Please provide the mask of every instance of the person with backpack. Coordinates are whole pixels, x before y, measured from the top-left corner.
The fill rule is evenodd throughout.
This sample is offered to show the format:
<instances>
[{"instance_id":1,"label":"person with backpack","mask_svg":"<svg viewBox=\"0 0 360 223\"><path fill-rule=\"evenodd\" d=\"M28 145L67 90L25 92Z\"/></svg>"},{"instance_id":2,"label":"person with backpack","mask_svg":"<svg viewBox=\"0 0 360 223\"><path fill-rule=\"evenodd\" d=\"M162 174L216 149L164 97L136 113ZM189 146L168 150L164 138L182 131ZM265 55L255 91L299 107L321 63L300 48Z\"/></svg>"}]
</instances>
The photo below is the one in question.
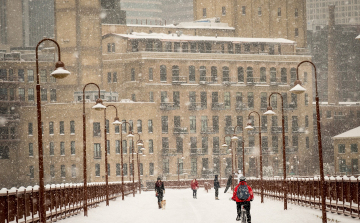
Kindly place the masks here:
<instances>
[{"instance_id":1,"label":"person with backpack","mask_svg":"<svg viewBox=\"0 0 360 223\"><path fill-rule=\"evenodd\" d=\"M241 209L243 205L245 210L246 210L247 220L248 223L251 223L250 207L251 209L250 203L254 198L253 192L251 187L247 185L245 176L241 176L239 180L240 180L239 184L235 187L233 194L232 200L236 201L237 209L237 214L236 221L240 221L240 219Z\"/></svg>"}]
</instances>

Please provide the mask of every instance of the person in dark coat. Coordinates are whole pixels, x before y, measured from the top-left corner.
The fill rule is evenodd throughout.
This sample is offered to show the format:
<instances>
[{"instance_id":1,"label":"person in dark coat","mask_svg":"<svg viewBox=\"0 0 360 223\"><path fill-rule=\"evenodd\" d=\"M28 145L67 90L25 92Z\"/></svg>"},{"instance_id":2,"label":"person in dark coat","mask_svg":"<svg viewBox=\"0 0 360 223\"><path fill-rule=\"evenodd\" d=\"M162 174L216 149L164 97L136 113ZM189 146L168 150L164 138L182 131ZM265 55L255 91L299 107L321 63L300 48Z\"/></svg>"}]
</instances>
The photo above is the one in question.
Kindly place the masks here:
<instances>
[{"instance_id":1,"label":"person in dark coat","mask_svg":"<svg viewBox=\"0 0 360 223\"><path fill-rule=\"evenodd\" d=\"M191 188L193 191L193 198L197 199L197 195L198 183L196 179L193 179L191 183Z\"/></svg>"},{"instance_id":2,"label":"person in dark coat","mask_svg":"<svg viewBox=\"0 0 360 223\"><path fill-rule=\"evenodd\" d=\"M230 188L232 181L232 175L230 175L228 179L224 193L226 193L229 188Z\"/></svg>"},{"instance_id":3,"label":"person in dark coat","mask_svg":"<svg viewBox=\"0 0 360 223\"><path fill-rule=\"evenodd\" d=\"M215 195L215 199L218 200L219 200L218 195L218 190L220 187L220 185L218 179L218 175L215 175L214 183Z\"/></svg>"},{"instance_id":4,"label":"person in dark coat","mask_svg":"<svg viewBox=\"0 0 360 223\"><path fill-rule=\"evenodd\" d=\"M235 187L233 194L232 200L236 201L237 209L237 216L236 220L238 221L242 220L240 219L241 209L243 205L246 211L247 219L247 223L251 223L251 218L250 211L251 205L250 207L250 202L253 201L254 197L252 189L246 182L246 178L243 176L241 176L239 180L240 180L239 184ZM245 200L241 200L237 197L237 193L238 187L241 185L246 185L248 189L249 195L249 197Z\"/></svg>"},{"instance_id":5,"label":"person in dark coat","mask_svg":"<svg viewBox=\"0 0 360 223\"><path fill-rule=\"evenodd\" d=\"M156 196L158 199L158 206L160 210L161 208L161 202L163 199L164 193L165 195L165 190L164 185L159 176L157 179L157 182L155 184L155 190Z\"/></svg>"}]
</instances>

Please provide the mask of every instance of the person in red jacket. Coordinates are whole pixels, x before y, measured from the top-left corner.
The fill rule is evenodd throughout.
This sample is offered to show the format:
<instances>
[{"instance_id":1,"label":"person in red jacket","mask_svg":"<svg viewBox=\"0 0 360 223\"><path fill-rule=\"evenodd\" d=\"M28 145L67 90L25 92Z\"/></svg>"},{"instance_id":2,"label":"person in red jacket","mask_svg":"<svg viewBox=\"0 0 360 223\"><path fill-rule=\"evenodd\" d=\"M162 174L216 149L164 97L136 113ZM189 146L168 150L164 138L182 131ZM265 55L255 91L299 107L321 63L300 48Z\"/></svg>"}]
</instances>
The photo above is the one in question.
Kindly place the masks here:
<instances>
[{"instance_id":1,"label":"person in red jacket","mask_svg":"<svg viewBox=\"0 0 360 223\"><path fill-rule=\"evenodd\" d=\"M235 187L233 194L232 200L236 201L237 209L237 216L236 220L239 221L240 221L240 217L241 211L242 206L244 206L247 216L247 222L250 223L251 223L251 218L250 211L251 205L250 207L250 202L253 201L254 197L252 189L246 182L246 178L243 176L241 176L239 180L240 180L239 184ZM242 186L240 185L245 185L247 186L249 195L247 199L246 200L242 200L238 198L237 194L239 186Z\"/></svg>"},{"instance_id":2,"label":"person in red jacket","mask_svg":"<svg viewBox=\"0 0 360 223\"><path fill-rule=\"evenodd\" d=\"M197 195L198 183L196 179L193 179L191 182L191 188L193 191L193 198L197 199Z\"/></svg>"}]
</instances>

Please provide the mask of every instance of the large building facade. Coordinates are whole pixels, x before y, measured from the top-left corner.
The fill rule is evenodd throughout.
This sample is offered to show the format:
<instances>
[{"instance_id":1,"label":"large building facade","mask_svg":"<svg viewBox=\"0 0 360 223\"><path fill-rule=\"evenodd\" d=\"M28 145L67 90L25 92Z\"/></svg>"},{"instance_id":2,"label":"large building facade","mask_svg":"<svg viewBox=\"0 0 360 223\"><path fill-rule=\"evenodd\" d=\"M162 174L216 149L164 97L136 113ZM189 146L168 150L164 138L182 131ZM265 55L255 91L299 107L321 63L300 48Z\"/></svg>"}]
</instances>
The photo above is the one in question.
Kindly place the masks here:
<instances>
[{"instance_id":1,"label":"large building facade","mask_svg":"<svg viewBox=\"0 0 360 223\"><path fill-rule=\"evenodd\" d=\"M296 67L302 60L311 60L310 56L298 54L298 43L293 40L264 36L260 38L247 38L237 35L236 29L217 22L209 25L169 27L118 25L102 25L99 16L100 4L96 1L66 4L59 1L56 5L56 38L60 44L63 62L72 73L67 79L55 81L47 75L54 69L51 61L40 62L40 80L42 88L42 127L44 151L45 183L82 182L83 155L82 136L82 94L84 85L91 82L99 84L105 105L113 104L117 107L119 118L129 123L120 128L111 125L116 110L109 106L105 114L91 109L97 97L97 89L90 85L85 90L86 133L88 182L105 181L105 143L108 149L109 181L120 181L122 170L126 180L130 180L134 170L136 180L139 171L143 182L154 181L159 175L167 180L194 178L212 178L215 173L224 177L243 166L242 141L246 142L244 162L247 176L259 176L259 128L249 132L243 131L251 111L258 111L261 120L254 114L249 118L253 125L261 127L264 174L269 176L282 175L282 155L281 100L279 96L271 98L271 104L278 115L271 117L263 115L266 110L269 95L273 92L279 92L283 97L285 124L287 170L289 174L304 175L313 173L315 168L307 163L313 152L312 107L312 90L303 95L296 95L289 92L296 77ZM7 80L0 83L3 101L9 104L13 103L10 96L14 93L17 104L15 112L9 106L2 110L2 116L7 117L16 112L19 118L14 118L16 127L6 120L1 128L2 138L1 165L6 166L0 180L2 187L34 185L38 182L38 166L36 112L34 100L34 77L35 63L32 59L1 62L1 78ZM312 89L311 66L305 65L300 68L299 76L307 89ZM134 155L140 148L135 145L139 137L144 141L145 150ZM136 134L134 139L126 138L130 125ZM230 143L232 134L238 135L239 140ZM121 170L121 147L123 151L124 168ZM51 48L44 47L42 54L46 54ZM10 77L10 73L19 78L14 81ZM10 140L13 132L17 139ZM221 146L226 141L228 148ZM108 130L104 132L105 125Z\"/></svg>"}]
</instances>

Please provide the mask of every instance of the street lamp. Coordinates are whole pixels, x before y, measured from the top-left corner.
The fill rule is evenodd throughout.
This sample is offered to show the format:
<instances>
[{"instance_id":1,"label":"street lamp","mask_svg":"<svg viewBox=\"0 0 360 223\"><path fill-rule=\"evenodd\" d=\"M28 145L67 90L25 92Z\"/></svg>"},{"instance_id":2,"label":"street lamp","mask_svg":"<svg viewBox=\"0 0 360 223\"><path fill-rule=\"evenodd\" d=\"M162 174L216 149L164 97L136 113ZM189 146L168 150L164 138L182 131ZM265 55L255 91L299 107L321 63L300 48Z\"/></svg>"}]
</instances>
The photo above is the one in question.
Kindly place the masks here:
<instances>
[{"instance_id":1,"label":"street lamp","mask_svg":"<svg viewBox=\"0 0 360 223\"><path fill-rule=\"evenodd\" d=\"M116 111L116 116L113 123L115 125L119 125L123 124L119 121L117 108L113 105L107 105L105 109L104 110L104 123L105 127L104 130L105 148L105 170L106 188L106 206L109 206L109 193L108 178L108 174L107 155L108 151L107 144L107 133L106 116L106 108L110 107L114 107Z\"/></svg>"},{"instance_id":2,"label":"street lamp","mask_svg":"<svg viewBox=\"0 0 360 223\"><path fill-rule=\"evenodd\" d=\"M141 189L140 174L140 165L139 150L137 150L136 152L137 156L137 160L138 172L138 180L139 194L141 194ZM139 139L137 141L137 146L142 146L144 145L141 139L140 139L140 135L137 133L133 133L136 134L139 136ZM142 148L140 150L142 150L143 146Z\"/></svg>"},{"instance_id":3,"label":"street lamp","mask_svg":"<svg viewBox=\"0 0 360 223\"><path fill-rule=\"evenodd\" d=\"M117 119L115 117L115 121L112 123L115 125L119 124L121 126L120 135L121 142L120 143L121 162L121 170L122 186L122 200L124 200L124 177L123 160L123 150L122 133L122 129L123 123L126 127L126 124L129 124L131 130L131 126L130 123L129 123L125 121L121 122Z\"/></svg>"},{"instance_id":4,"label":"street lamp","mask_svg":"<svg viewBox=\"0 0 360 223\"><path fill-rule=\"evenodd\" d=\"M258 115L259 119L259 138L260 156L260 171L261 189L261 203L265 202L263 200L263 180L262 163L262 151L261 130L261 118L259 113L255 111L253 111L249 113L248 118L250 121L250 117L252 113L254 113ZM248 123L247 127L244 129L250 130L254 129L251 125L251 123Z\"/></svg>"},{"instance_id":5,"label":"street lamp","mask_svg":"<svg viewBox=\"0 0 360 223\"><path fill-rule=\"evenodd\" d=\"M70 72L66 70L63 62L61 62L61 57L59 44L54 40L45 38L38 43L36 47L36 79L37 111L37 116L38 138L38 149L39 161L38 159L39 167L39 202L40 206L39 215L39 222L46 223L46 201L45 197L44 178L43 155L42 141L41 108L41 97L40 92L41 92L39 80L40 79L39 74L38 53L38 49L41 43L48 40L51 41L57 45L58 53L58 61L55 66L56 69L50 75L58 79L62 79L68 76Z\"/></svg>"},{"instance_id":6,"label":"street lamp","mask_svg":"<svg viewBox=\"0 0 360 223\"><path fill-rule=\"evenodd\" d=\"M132 129L132 127L128 135L126 136L129 138L131 138L131 151L132 161L131 166L132 164L131 173L133 177L133 197L135 197L135 186L134 177L135 179L134 172L134 143L133 139L137 133L134 133L133 135ZM130 160L130 155L129 158Z\"/></svg>"},{"instance_id":7,"label":"street lamp","mask_svg":"<svg viewBox=\"0 0 360 223\"><path fill-rule=\"evenodd\" d=\"M103 105L100 96L100 88L97 84L93 83L87 83L83 88L83 176L84 180L83 195L84 216L87 216L87 172L86 153L86 126L85 121L86 123L85 106L85 88L89 85L95 85L98 89L98 98L96 101L96 105L92 107L94 109L98 111L100 111L106 109L106 106Z\"/></svg>"},{"instance_id":8,"label":"street lamp","mask_svg":"<svg viewBox=\"0 0 360 223\"><path fill-rule=\"evenodd\" d=\"M315 73L315 84L316 98L315 96L316 102L316 111L317 121L318 141L319 158L320 174L321 193L322 211L322 222L325 223L327 222L326 207L325 199L324 182L323 158L322 149L321 133L320 116L319 101L317 83L317 79L316 66L310 61L303 61L298 64L296 72L297 78L297 79L294 84L296 86L289 91L292 92L296 94L300 94L305 92L307 90L301 86L301 80L300 82L299 77L298 70L300 65L304 63L309 63L313 66Z\"/></svg>"},{"instance_id":9,"label":"street lamp","mask_svg":"<svg viewBox=\"0 0 360 223\"><path fill-rule=\"evenodd\" d=\"M245 176L245 163L244 148L244 131L242 131L242 149L243 165L243 176ZM238 140L238 138L235 134L236 128L239 127L243 128L242 126L238 125L234 127L234 134L232 138L230 138L234 141ZM236 156L235 154L235 158L236 160Z\"/></svg>"},{"instance_id":10,"label":"street lamp","mask_svg":"<svg viewBox=\"0 0 360 223\"><path fill-rule=\"evenodd\" d=\"M272 116L277 114L273 111L271 106L270 103L271 96L275 94L279 95L281 98L282 119L282 135L283 153L283 172L284 182L283 180L284 188L284 210L287 210L287 191L286 172L286 157L285 138L285 132L284 123L285 121L284 116L283 97L279 92L272 92L269 96L268 100L268 104L267 111L263 115Z\"/></svg>"},{"instance_id":11,"label":"street lamp","mask_svg":"<svg viewBox=\"0 0 360 223\"><path fill-rule=\"evenodd\" d=\"M229 139L231 139L229 147L229 149L227 150L231 151L231 162L232 166L231 169L232 167L231 171L232 169L231 173L232 179L234 179L234 157L233 153L235 149L233 150L231 149L232 145L232 140L234 136L232 136L228 134L224 136L224 144L221 146L225 148L229 146L226 143L225 138L228 137L232 137ZM231 185L231 189L234 189L233 181L232 181Z\"/></svg>"}]
</instances>

